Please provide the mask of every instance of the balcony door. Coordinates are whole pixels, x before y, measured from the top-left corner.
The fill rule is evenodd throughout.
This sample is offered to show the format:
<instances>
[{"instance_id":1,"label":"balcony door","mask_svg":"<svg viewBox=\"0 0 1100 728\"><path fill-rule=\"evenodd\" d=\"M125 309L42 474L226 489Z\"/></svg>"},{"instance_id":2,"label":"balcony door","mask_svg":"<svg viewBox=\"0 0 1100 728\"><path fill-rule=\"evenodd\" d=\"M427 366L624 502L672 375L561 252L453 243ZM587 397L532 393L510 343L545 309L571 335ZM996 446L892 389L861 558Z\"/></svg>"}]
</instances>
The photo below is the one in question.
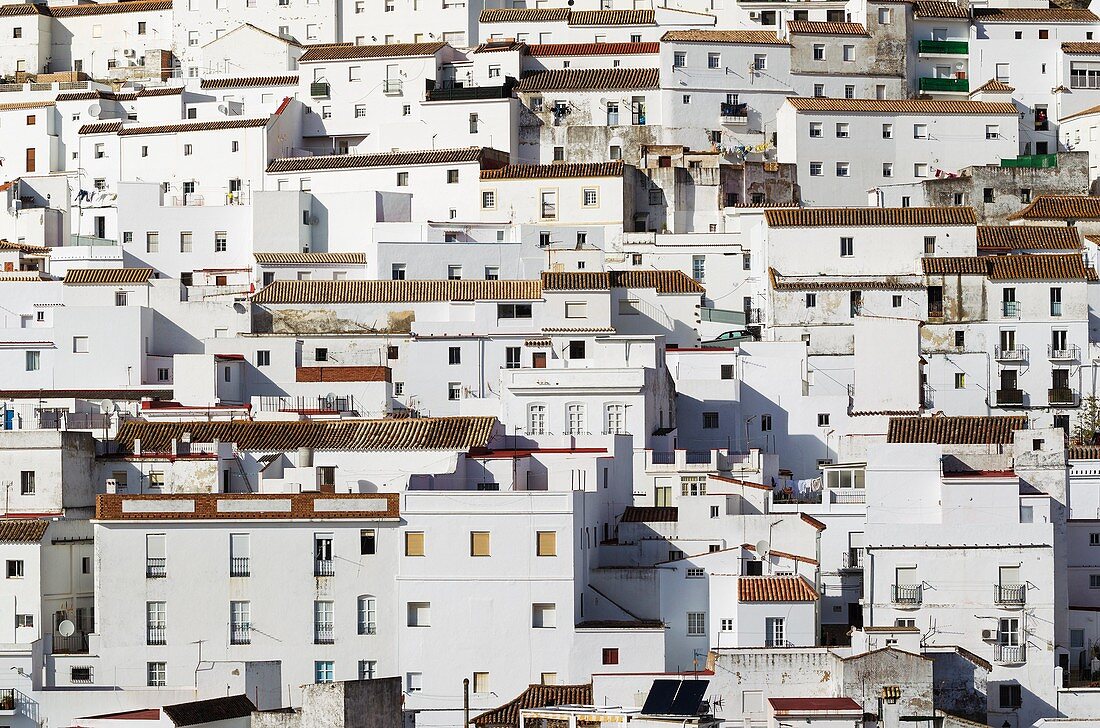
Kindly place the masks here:
<instances>
[{"instance_id":1,"label":"balcony door","mask_svg":"<svg viewBox=\"0 0 1100 728\"><path fill-rule=\"evenodd\" d=\"M1018 372L1014 369L1005 369L1000 372L1000 390L1014 390L1018 389Z\"/></svg>"}]
</instances>

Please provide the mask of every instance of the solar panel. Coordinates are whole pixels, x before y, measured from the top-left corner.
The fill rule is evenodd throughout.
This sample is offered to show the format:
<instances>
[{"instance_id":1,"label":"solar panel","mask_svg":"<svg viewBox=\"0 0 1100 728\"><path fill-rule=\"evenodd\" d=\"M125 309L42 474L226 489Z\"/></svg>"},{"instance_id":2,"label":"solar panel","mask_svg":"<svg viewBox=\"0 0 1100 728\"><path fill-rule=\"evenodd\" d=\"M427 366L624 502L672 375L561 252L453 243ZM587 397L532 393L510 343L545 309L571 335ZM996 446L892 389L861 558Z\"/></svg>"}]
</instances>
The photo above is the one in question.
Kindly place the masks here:
<instances>
[{"instance_id":1,"label":"solar panel","mask_svg":"<svg viewBox=\"0 0 1100 728\"><path fill-rule=\"evenodd\" d=\"M670 679L655 679L643 706L642 713L648 715L667 715L671 713L671 708L681 681Z\"/></svg>"},{"instance_id":2,"label":"solar panel","mask_svg":"<svg viewBox=\"0 0 1100 728\"><path fill-rule=\"evenodd\" d=\"M673 715L688 716L698 715L699 708L709 684L709 680L686 680L681 682L668 713Z\"/></svg>"}]
</instances>

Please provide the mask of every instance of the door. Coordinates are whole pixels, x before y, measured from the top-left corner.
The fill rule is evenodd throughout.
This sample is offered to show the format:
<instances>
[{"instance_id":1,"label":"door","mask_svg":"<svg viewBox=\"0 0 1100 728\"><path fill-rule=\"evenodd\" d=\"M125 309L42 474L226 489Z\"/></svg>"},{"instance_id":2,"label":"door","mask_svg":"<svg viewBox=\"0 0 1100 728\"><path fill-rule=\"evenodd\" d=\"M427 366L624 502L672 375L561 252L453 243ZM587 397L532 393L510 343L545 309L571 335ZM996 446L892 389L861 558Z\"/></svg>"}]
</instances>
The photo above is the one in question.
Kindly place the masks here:
<instances>
[{"instance_id":1,"label":"door","mask_svg":"<svg viewBox=\"0 0 1100 728\"><path fill-rule=\"evenodd\" d=\"M607 126L615 126L619 125L619 104L616 102L607 102Z\"/></svg>"},{"instance_id":2,"label":"door","mask_svg":"<svg viewBox=\"0 0 1100 728\"><path fill-rule=\"evenodd\" d=\"M547 361L545 352L536 352L532 354L532 368L546 368L546 363Z\"/></svg>"},{"instance_id":3,"label":"door","mask_svg":"<svg viewBox=\"0 0 1100 728\"><path fill-rule=\"evenodd\" d=\"M25 167L25 171L29 173L36 171L36 150L33 148L26 148Z\"/></svg>"},{"instance_id":4,"label":"door","mask_svg":"<svg viewBox=\"0 0 1100 728\"><path fill-rule=\"evenodd\" d=\"M1014 390L1018 389L1018 383L1017 378L1018 372L1014 369L1005 369L1000 372L1000 390Z\"/></svg>"},{"instance_id":5,"label":"door","mask_svg":"<svg viewBox=\"0 0 1100 728\"><path fill-rule=\"evenodd\" d=\"M857 602L847 604L848 614L848 624L850 627L861 628L863 627L863 615L862 606Z\"/></svg>"},{"instance_id":6,"label":"door","mask_svg":"<svg viewBox=\"0 0 1100 728\"><path fill-rule=\"evenodd\" d=\"M931 39L934 41L947 41L948 28L933 28L931 34Z\"/></svg>"},{"instance_id":7,"label":"door","mask_svg":"<svg viewBox=\"0 0 1100 728\"><path fill-rule=\"evenodd\" d=\"M106 237L105 232L105 216L96 216L94 219L94 236L102 239Z\"/></svg>"}]
</instances>

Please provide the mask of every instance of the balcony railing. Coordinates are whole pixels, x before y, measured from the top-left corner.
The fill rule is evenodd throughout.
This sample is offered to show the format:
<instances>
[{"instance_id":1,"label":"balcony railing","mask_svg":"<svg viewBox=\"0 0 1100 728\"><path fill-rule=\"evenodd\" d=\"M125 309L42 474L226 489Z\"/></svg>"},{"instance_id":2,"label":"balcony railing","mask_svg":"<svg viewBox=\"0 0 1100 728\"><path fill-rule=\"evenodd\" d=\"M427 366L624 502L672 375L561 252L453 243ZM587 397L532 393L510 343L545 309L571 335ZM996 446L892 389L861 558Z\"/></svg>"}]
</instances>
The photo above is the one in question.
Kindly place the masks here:
<instances>
[{"instance_id":1,"label":"balcony railing","mask_svg":"<svg viewBox=\"0 0 1100 728\"><path fill-rule=\"evenodd\" d=\"M1020 306L1018 301L1002 301L1002 316L1009 318L1020 318Z\"/></svg>"},{"instance_id":2,"label":"balcony railing","mask_svg":"<svg viewBox=\"0 0 1100 728\"><path fill-rule=\"evenodd\" d=\"M697 451L687 450L685 453L685 460L686 464L710 464L712 460L712 451L708 450Z\"/></svg>"},{"instance_id":3,"label":"balcony railing","mask_svg":"<svg viewBox=\"0 0 1100 728\"><path fill-rule=\"evenodd\" d=\"M1020 155L1015 158L1007 158L999 160L1001 168L1056 168L1058 164L1057 154L1041 154L1037 155Z\"/></svg>"},{"instance_id":4,"label":"balcony railing","mask_svg":"<svg viewBox=\"0 0 1100 728\"><path fill-rule=\"evenodd\" d=\"M892 601L894 604L907 605L919 605L922 601L922 585L892 585Z\"/></svg>"},{"instance_id":5,"label":"balcony railing","mask_svg":"<svg viewBox=\"0 0 1100 728\"><path fill-rule=\"evenodd\" d=\"M403 79L385 79L383 86L383 93L386 95L402 95L403 91Z\"/></svg>"},{"instance_id":6,"label":"balcony railing","mask_svg":"<svg viewBox=\"0 0 1100 728\"><path fill-rule=\"evenodd\" d=\"M968 55L968 41L954 41L920 40L918 50L920 54L935 55Z\"/></svg>"},{"instance_id":7,"label":"balcony railing","mask_svg":"<svg viewBox=\"0 0 1100 728\"><path fill-rule=\"evenodd\" d=\"M147 578L166 578L166 558L153 558L147 558L146 573Z\"/></svg>"},{"instance_id":8,"label":"balcony railing","mask_svg":"<svg viewBox=\"0 0 1100 728\"><path fill-rule=\"evenodd\" d=\"M1016 347L1008 348L997 346L995 348L995 359L999 361L1023 361L1027 360L1029 352L1028 347Z\"/></svg>"},{"instance_id":9,"label":"balcony railing","mask_svg":"<svg viewBox=\"0 0 1100 728\"><path fill-rule=\"evenodd\" d=\"M1026 585L1022 584L994 584L994 600L996 604L1023 605L1026 600Z\"/></svg>"},{"instance_id":10,"label":"balcony railing","mask_svg":"<svg viewBox=\"0 0 1100 728\"><path fill-rule=\"evenodd\" d=\"M748 113L747 104L738 104L722 103L720 107L721 122L724 124L746 124L748 120Z\"/></svg>"},{"instance_id":11,"label":"balcony railing","mask_svg":"<svg viewBox=\"0 0 1100 728\"><path fill-rule=\"evenodd\" d=\"M863 570L865 550L864 548L850 548L842 554L842 567L847 570Z\"/></svg>"},{"instance_id":12,"label":"balcony railing","mask_svg":"<svg viewBox=\"0 0 1100 728\"><path fill-rule=\"evenodd\" d=\"M1052 345L1048 345L1048 358L1055 360L1063 360L1076 361L1080 360L1080 350L1078 346L1074 345L1070 345L1060 348L1056 348Z\"/></svg>"},{"instance_id":13,"label":"balcony railing","mask_svg":"<svg viewBox=\"0 0 1100 728\"><path fill-rule=\"evenodd\" d=\"M866 491L862 488L848 488L844 489L830 489L830 502L837 504L862 504L866 502Z\"/></svg>"},{"instance_id":14,"label":"balcony railing","mask_svg":"<svg viewBox=\"0 0 1100 728\"><path fill-rule=\"evenodd\" d=\"M929 305L927 314L929 319L940 319L944 318L944 309L942 305Z\"/></svg>"},{"instance_id":15,"label":"balcony railing","mask_svg":"<svg viewBox=\"0 0 1100 728\"><path fill-rule=\"evenodd\" d=\"M373 635L377 634L377 627L375 622L368 622L360 621L358 625L358 633L361 635Z\"/></svg>"},{"instance_id":16,"label":"balcony railing","mask_svg":"<svg viewBox=\"0 0 1100 728\"><path fill-rule=\"evenodd\" d=\"M230 561L230 577L250 577L250 559L247 557L232 557Z\"/></svg>"},{"instance_id":17,"label":"balcony railing","mask_svg":"<svg viewBox=\"0 0 1100 728\"><path fill-rule=\"evenodd\" d=\"M16 708L16 690L13 688L0 688L0 712L14 712Z\"/></svg>"},{"instance_id":18,"label":"balcony railing","mask_svg":"<svg viewBox=\"0 0 1100 728\"><path fill-rule=\"evenodd\" d=\"M334 644L334 632L332 623L318 623L315 627L315 635L314 644Z\"/></svg>"},{"instance_id":19,"label":"balcony railing","mask_svg":"<svg viewBox=\"0 0 1100 728\"><path fill-rule=\"evenodd\" d=\"M483 86L449 87L429 89L426 93L425 101L457 101L499 99L510 98L513 84L508 83L496 86Z\"/></svg>"},{"instance_id":20,"label":"balcony railing","mask_svg":"<svg viewBox=\"0 0 1100 728\"><path fill-rule=\"evenodd\" d=\"M698 309L702 321L739 325L744 325L748 323L746 313L743 311L702 307Z\"/></svg>"},{"instance_id":21,"label":"balcony railing","mask_svg":"<svg viewBox=\"0 0 1100 728\"><path fill-rule=\"evenodd\" d=\"M651 462L656 465L674 465L676 462L676 452L674 451L667 452L657 451L651 451Z\"/></svg>"},{"instance_id":22,"label":"balcony railing","mask_svg":"<svg viewBox=\"0 0 1100 728\"><path fill-rule=\"evenodd\" d=\"M950 78L933 78L925 77L919 79L919 91L927 92L965 93L969 91L969 84L968 79Z\"/></svg>"},{"instance_id":23,"label":"balcony railing","mask_svg":"<svg viewBox=\"0 0 1100 728\"><path fill-rule=\"evenodd\" d=\"M996 392L996 406L1022 406L1024 402L1023 391L1019 389L998 389Z\"/></svg>"},{"instance_id":24,"label":"balcony railing","mask_svg":"<svg viewBox=\"0 0 1100 728\"><path fill-rule=\"evenodd\" d=\"M1026 645L1019 645L997 644L994 647L994 661L999 664L1019 664L1026 662Z\"/></svg>"},{"instance_id":25,"label":"balcony railing","mask_svg":"<svg viewBox=\"0 0 1100 728\"><path fill-rule=\"evenodd\" d=\"M1077 400L1077 394L1070 388L1052 388L1048 390L1048 403L1052 405L1075 405Z\"/></svg>"},{"instance_id":26,"label":"balcony railing","mask_svg":"<svg viewBox=\"0 0 1100 728\"><path fill-rule=\"evenodd\" d=\"M161 625L159 626L151 626L147 627L147 645L166 645L166 630L165 626Z\"/></svg>"},{"instance_id":27,"label":"balcony railing","mask_svg":"<svg viewBox=\"0 0 1100 728\"><path fill-rule=\"evenodd\" d=\"M245 645L251 643L251 626L249 622L231 625L230 643L234 645Z\"/></svg>"},{"instance_id":28,"label":"balcony railing","mask_svg":"<svg viewBox=\"0 0 1100 728\"><path fill-rule=\"evenodd\" d=\"M69 636L65 636L55 633L52 636L51 644L52 644L51 650L52 654L87 654L89 650L88 634L84 632L77 632Z\"/></svg>"},{"instance_id":29,"label":"balcony railing","mask_svg":"<svg viewBox=\"0 0 1100 728\"><path fill-rule=\"evenodd\" d=\"M331 559L315 559L315 568L314 572L316 577L329 577L334 576L334 561Z\"/></svg>"},{"instance_id":30,"label":"balcony railing","mask_svg":"<svg viewBox=\"0 0 1100 728\"><path fill-rule=\"evenodd\" d=\"M935 390L929 385L922 385L922 407L926 409L931 409L934 407L935 397Z\"/></svg>"},{"instance_id":31,"label":"balcony railing","mask_svg":"<svg viewBox=\"0 0 1100 728\"><path fill-rule=\"evenodd\" d=\"M324 397L258 396L258 410L268 412L283 412L336 414L341 413L354 412L356 408L355 397L349 396Z\"/></svg>"}]
</instances>

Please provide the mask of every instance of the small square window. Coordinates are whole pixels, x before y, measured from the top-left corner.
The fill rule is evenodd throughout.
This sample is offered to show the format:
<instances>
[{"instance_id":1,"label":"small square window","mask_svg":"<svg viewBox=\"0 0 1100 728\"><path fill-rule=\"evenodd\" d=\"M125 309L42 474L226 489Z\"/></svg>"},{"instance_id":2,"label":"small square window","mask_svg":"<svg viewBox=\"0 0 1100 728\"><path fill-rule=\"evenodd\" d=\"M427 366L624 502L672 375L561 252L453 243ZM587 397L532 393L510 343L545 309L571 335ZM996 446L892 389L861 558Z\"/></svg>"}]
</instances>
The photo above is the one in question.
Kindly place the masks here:
<instances>
[{"instance_id":1,"label":"small square window","mask_svg":"<svg viewBox=\"0 0 1100 728\"><path fill-rule=\"evenodd\" d=\"M602 653L602 665L615 665L619 664L619 648L603 648Z\"/></svg>"},{"instance_id":2,"label":"small square window","mask_svg":"<svg viewBox=\"0 0 1100 728\"><path fill-rule=\"evenodd\" d=\"M817 427L826 427L830 425L830 413L819 413L817 416Z\"/></svg>"}]
</instances>

